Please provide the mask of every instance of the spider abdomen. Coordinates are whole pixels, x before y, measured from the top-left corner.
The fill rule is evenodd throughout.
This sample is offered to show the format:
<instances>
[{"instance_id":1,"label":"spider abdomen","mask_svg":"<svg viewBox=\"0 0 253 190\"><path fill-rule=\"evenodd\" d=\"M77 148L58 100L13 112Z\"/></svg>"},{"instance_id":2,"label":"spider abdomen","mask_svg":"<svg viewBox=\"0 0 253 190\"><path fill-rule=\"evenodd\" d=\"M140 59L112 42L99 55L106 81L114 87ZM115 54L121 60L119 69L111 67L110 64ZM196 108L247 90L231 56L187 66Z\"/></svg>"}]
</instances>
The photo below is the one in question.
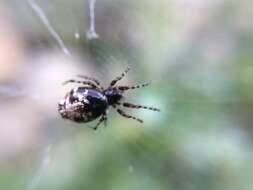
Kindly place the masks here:
<instances>
[{"instance_id":1,"label":"spider abdomen","mask_svg":"<svg viewBox=\"0 0 253 190\"><path fill-rule=\"evenodd\" d=\"M107 98L103 94L103 93L98 90L90 88L84 87L78 87L73 89L68 93L67 94L64 99L59 102L58 106L58 110L62 117L66 119L69 119L76 122L88 122L93 120L104 114L108 106Z\"/></svg>"}]
</instances>

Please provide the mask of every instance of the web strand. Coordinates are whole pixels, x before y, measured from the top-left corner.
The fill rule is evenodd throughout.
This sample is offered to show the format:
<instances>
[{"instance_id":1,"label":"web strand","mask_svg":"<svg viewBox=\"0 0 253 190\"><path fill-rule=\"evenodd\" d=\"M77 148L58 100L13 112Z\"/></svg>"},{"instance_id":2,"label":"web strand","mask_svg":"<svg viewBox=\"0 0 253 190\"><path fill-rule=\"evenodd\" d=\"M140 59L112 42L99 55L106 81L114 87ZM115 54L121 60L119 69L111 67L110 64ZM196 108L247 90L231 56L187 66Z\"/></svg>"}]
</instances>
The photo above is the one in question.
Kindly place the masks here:
<instances>
[{"instance_id":1,"label":"web strand","mask_svg":"<svg viewBox=\"0 0 253 190\"><path fill-rule=\"evenodd\" d=\"M70 53L68 49L65 45L63 41L56 31L54 29L49 21L46 16L42 9L41 9L35 1L36 0L27 0L28 3L33 10L43 23L45 25L49 32L57 42L62 50L66 55L70 55Z\"/></svg>"}]
</instances>

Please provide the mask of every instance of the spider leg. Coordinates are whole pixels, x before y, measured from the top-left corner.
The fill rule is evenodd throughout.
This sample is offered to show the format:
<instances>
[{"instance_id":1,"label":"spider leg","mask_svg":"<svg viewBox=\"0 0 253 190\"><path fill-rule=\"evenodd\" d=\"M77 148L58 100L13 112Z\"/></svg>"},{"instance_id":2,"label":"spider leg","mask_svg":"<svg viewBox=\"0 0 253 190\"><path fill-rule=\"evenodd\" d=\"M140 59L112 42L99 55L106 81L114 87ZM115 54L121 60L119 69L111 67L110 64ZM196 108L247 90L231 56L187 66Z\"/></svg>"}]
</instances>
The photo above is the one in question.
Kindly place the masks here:
<instances>
[{"instance_id":1,"label":"spider leg","mask_svg":"<svg viewBox=\"0 0 253 190\"><path fill-rule=\"evenodd\" d=\"M105 119L104 122L104 126L107 127L107 121L108 109L107 109L104 114Z\"/></svg>"},{"instance_id":2,"label":"spider leg","mask_svg":"<svg viewBox=\"0 0 253 190\"><path fill-rule=\"evenodd\" d=\"M104 122L106 125L107 117L107 113L106 112L104 113L103 114L96 125L93 129L96 130L101 123Z\"/></svg>"},{"instance_id":3,"label":"spider leg","mask_svg":"<svg viewBox=\"0 0 253 190\"><path fill-rule=\"evenodd\" d=\"M125 71L119 76L115 78L115 79L111 81L110 86L111 87L112 87L125 76L130 69L130 67L127 67Z\"/></svg>"},{"instance_id":4,"label":"spider leg","mask_svg":"<svg viewBox=\"0 0 253 190\"><path fill-rule=\"evenodd\" d=\"M83 75L76 75L79 77L84 79L89 80L93 82L102 90L103 90L103 87L101 86L99 81L95 78L90 77Z\"/></svg>"},{"instance_id":5,"label":"spider leg","mask_svg":"<svg viewBox=\"0 0 253 190\"><path fill-rule=\"evenodd\" d=\"M136 105L131 103L125 102L121 105L123 105L125 107L139 109L146 109L154 111L160 111L160 109L152 107L149 107L141 105Z\"/></svg>"},{"instance_id":6,"label":"spider leg","mask_svg":"<svg viewBox=\"0 0 253 190\"><path fill-rule=\"evenodd\" d=\"M100 89L97 85L90 81L82 81L71 79L66 81L62 84L65 85L69 83L79 83L85 85L87 85L96 89Z\"/></svg>"},{"instance_id":7,"label":"spider leg","mask_svg":"<svg viewBox=\"0 0 253 190\"><path fill-rule=\"evenodd\" d=\"M149 85L151 84L149 83L143 83L145 84L140 84L132 86L120 86L116 87L120 90L124 90L123 91L131 89L136 89L148 86Z\"/></svg>"},{"instance_id":8,"label":"spider leg","mask_svg":"<svg viewBox=\"0 0 253 190\"><path fill-rule=\"evenodd\" d=\"M123 110L116 108L116 106L113 106L113 108L115 108L118 113L122 116L124 117L133 119L141 123L143 123L143 120L140 119L130 115L124 112Z\"/></svg>"}]
</instances>

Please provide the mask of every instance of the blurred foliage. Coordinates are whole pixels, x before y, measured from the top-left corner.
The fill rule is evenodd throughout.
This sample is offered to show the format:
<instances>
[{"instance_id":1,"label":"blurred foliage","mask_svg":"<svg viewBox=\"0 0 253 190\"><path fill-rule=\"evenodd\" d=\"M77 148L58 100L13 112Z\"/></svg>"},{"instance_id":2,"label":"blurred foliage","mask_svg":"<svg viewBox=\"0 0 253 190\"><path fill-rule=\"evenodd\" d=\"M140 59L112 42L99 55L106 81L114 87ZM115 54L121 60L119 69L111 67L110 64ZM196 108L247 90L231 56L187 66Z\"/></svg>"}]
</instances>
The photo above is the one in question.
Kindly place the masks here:
<instances>
[{"instance_id":1,"label":"blurred foliage","mask_svg":"<svg viewBox=\"0 0 253 190\"><path fill-rule=\"evenodd\" d=\"M0 153L0 189L62 189L96 189L125 190L129 189L168 190L224 190L253 189L253 168L252 164L253 154L253 119L253 63L253 45L252 2L246 0L238 1L158 0L132 1L96 0L96 30L100 37L94 40L89 40L85 37L87 29L87 3L80 0L71 1L63 0L44 1L40 0L36 1L54 28L71 52L71 57L64 55L56 41L26 1L0 1L0 25L3 29L0 33L0 99L2 106L0 117L2 121ZM123 71L127 64L131 65L132 70L122 82L132 84L144 81L152 81L152 86L129 93L125 97L132 102L159 107L163 111L156 113L129 109L129 113L144 119L143 125L121 117L110 109L108 127L102 127L95 131L90 129L96 122L80 125L61 119L57 112L57 102L70 87L61 87L62 81L81 73L97 76L105 84ZM81 38L75 37L77 33Z\"/></svg>"}]
</instances>

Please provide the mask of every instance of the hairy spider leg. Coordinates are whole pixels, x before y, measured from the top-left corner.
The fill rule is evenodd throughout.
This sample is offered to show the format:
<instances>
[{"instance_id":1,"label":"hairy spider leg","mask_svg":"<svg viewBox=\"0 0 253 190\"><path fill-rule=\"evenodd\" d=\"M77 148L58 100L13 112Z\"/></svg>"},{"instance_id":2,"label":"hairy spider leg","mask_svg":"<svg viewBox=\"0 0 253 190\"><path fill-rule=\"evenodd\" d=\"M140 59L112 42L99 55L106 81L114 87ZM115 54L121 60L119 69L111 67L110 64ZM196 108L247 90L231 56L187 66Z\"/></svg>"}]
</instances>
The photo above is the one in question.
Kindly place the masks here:
<instances>
[{"instance_id":1,"label":"hairy spider leg","mask_svg":"<svg viewBox=\"0 0 253 190\"><path fill-rule=\"evenodd\" d=\"M130 67L127 67L125 71L119 76L115 78L115 79L111 81L110 86L111 87L112 87L125 76L130 69Z\"/></svg>"},{"instance_id":2,"label":"hairy spider leg","mask_svg":"<svg viewBox=\"0 0 253 190\"><path fill-rule=\"evenodd\" d=\"M103 121L105 126L106 126L107 118L107 112L105 112L105 114L104 112L96 125L96 126L92 129L97 130L98 127Z\"/></svg>"},{"instance_id":3,"label":"hairy spider leg","mask_svg":"<svg viewBox=\"0 0 253 190\"><path fill-rule=\"evenodd\" d=\"M94 88L99 90L99 87L97 85L90 81L82 81L71 79L66 81L62 84L65 85L69 83L79 83L85 85L87 85Z\"/></svg>"},{"instance_id":4,"label":"hairy spider leg","mask_svg":"<svg viewBox=\"0 0 253 190\"><path fill-rule=\"evenodd\" d=\"M123 110L119 109L114 105L113 104L113 108L115 108L118 113L122 116L124 117L133 119L141 123L143 123L143 120L140 119L136 117L130 115L124 112Z\"/></svg>"},{"instance_id":5,"label":"hairy spider leg","mask_svg":"<svg viewBox=\"0 0 253 190\"><path fill-rule=\"evenodd\" d=\"M149 83L143 83L145 84L140 84L132 86L118 86L116 87L120 90L124 90L123 91L131 89L132 91L132 89L136 89L148 86L149 85L151 84Z\"/></svg>"},{"instance_id":6,"label":"hairy spider leg","mask_svg":"<svg viewBox=\"0 0 253 190\"><path fill-rule=\"evenodd\" d=\"M154 111L160 111L160 109L152 107L149 107L141 105L136 105L131 103L125 102L121 105L123 105L125 107L139 109L146 109Z\"/></svg>"},{"instance_id":7,"label":"hairy spider leg","mask_svg":"<svg viewBox=\"0 0 253 190\"><path fill-rule=\"evenodd\" d=\"M103 88L100 83L99 80L95 79L97 78L90 77L83 75L78 75L76 76L84 79L89 80L93 82L102 90L103 90Z\"/></svg>"},{"instance_id":8,"label":"hairy spider leg","mask_svg":"<svg viewBox=\"0 0 253 190\"><path fill-rule=\"evenodd\" d=\"M140 119L136 117L130 115L126 113L122 110L121 109L117 109L117 111L120 115L124 117L133 119L141 123L143 123L143 120Z\"/></svg>"}]
</instances>

